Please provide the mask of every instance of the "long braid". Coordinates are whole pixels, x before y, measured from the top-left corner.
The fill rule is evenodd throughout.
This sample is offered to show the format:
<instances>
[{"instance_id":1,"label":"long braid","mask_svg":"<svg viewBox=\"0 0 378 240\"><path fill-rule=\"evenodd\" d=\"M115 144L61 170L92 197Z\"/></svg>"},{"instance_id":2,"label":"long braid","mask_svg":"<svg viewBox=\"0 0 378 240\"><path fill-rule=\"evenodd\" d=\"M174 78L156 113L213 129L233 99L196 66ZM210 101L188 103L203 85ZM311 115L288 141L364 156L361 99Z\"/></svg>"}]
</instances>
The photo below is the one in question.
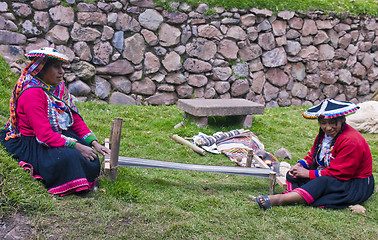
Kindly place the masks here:
<instances>
[{"instance_id":1,"label":"long braid","mask_svg":"<svg viewBox=\"0 0 378 240\"><path fill-rule=\"evenodd\" d=\"M320 127L319 130L317 141L315 146L315 150L312 157L313 159L313 163L317 162L316 161L316 156L319 149L320 140L324 134L324 132Z\"/></svg>"}]
</instances>

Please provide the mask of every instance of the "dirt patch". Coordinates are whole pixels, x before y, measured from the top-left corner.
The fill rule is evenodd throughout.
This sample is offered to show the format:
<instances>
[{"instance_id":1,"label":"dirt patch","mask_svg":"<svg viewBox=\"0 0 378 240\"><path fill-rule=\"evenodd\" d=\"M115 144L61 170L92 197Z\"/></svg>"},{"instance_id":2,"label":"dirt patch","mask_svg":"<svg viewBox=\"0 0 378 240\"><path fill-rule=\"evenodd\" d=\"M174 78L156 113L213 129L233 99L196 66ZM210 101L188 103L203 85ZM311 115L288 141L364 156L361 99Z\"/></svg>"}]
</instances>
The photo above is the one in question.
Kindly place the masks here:
<instances>
[{"instance_id":1,"label":"dirt patch","mask_svg":"<svg viewBox=\"0 0 378 240\"><path fill-rule=\"evenodd\" d=\"M17 239L34 239L36 234L36 233L35 229L31 226L30 221L27 217L20 213L15 213L11 215L3 216L0 220L0 239L10 240Z\"/></svg>"}]
</instances>

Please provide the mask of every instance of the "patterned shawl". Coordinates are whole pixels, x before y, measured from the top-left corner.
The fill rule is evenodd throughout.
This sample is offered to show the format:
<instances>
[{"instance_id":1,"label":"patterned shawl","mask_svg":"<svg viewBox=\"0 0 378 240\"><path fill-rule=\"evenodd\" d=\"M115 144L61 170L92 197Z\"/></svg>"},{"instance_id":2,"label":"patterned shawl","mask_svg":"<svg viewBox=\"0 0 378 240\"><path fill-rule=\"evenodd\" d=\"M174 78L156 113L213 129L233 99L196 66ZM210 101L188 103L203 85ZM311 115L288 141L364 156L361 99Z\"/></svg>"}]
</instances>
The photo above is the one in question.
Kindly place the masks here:
<instances>
[{"instance_id":1,"label":"patterned shawl","mask_svg":"<svg viewBox=\"0 0 378 240\"><path fill-rule=\"evenodd\" d=\"M6 129L8 129L5 139L6 140L13 138L20 137L21 135L18 128L18 122L16 114L16 107L18 98L24 90L30 87L38 87L42 88L51 95L56 98L65 102L70 108L78 113L78 110L73 101L72 97L69 93L63 81L53 89L49 88L52 87L46 84L38 78L36 76L42 69L47 61L48 56L41 56L39 57L35 57L30 63L23 71L21 75L16 83L14 87L13 93L10 99L10 116L8 121L4 127Z\"/></svg>"}]
</instances>

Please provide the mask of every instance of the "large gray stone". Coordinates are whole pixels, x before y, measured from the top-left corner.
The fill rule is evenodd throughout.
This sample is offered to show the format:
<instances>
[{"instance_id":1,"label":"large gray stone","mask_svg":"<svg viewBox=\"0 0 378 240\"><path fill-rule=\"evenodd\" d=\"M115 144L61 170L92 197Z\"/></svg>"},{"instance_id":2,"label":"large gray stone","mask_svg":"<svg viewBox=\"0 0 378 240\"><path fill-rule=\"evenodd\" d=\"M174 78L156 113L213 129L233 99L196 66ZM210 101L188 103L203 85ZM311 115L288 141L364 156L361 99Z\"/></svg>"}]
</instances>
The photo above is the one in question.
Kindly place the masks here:
<instances>
[{"instance_id":1,"label":"large gray stone","mask_svg":"<svg viewBox=\"0 0 378 240\"><path fill-rule=\"evenodd\" d=\"M71 31L71 36L72 40L77 41L91 42L94 41L101 36L101 31L100 33L97 29L89 27L83 27L79 24L78 23L74 23L74 25Z\"/></svg>"},{"instance_id":2,"label":"large gray stone","mask_svg":"<svg viewBox=\"0 0 378 240\"><path fill-rule=\"evenodd\" d=\"M243 62L241 63L237 63L236 65L232 66L232 69L235 76L240 77L248 77L249 75L249 67L247 62Z\"/></svg>"},{"instance_id":3,"label":"large gray stone","mask_svg":"<svg viewBox=\"0 0 378 240\"><path fill-rule=\"evenodd\" d=\"M123 93L128 94L131 92L131 81L126 78L127 77L121 76L115 76L110 79L110 82L115 90Z\"/></svg>"},{"instance_id":4,"label":"large gray stone","mask_svg":"<svg viewBox=\"0 0 378 240\"><path fill-rule=\"evenodd\" d=\"M231 76L232 72L232 69L229 67L214 67L213 70L213 78L216 80L228 81L226 80Z\"/></svg>"},{"instance_id":5,"label":"large gray stone","mask_svg":"<svg viewBox=\"0 0 378 240\"><path fill-rule=\"evenodd\" d=\"M237 54L239 50L238 46L236 45L235 41L228 39L224 39L219 43L218 48L218 52L223 56L228 59L237 59Z\"/></svg>"},{"instance_id":6,"label":"large gray stone","mask_svg":"<svg viewBox=\"0 0 378 240\"><path fill-rule=\"evenodd\" d=\"M0 30L0 44L11 44L22 45L26 43L26 37L25 35L13 32L11 32L4 30Z\"/></svg>"},{"instance_id":7,"label":"large gray stone","mask_svg":"<svg viewBox=\"0 0 378 240\"><path fill-rule=\"evenodd\" d=\"M278 68L272 68L267 71L266 76L267 80L274 85L277 86L281 87L286 85L289 81L289 78L287 74L282 70Z\"/></svg>"},{"instance_id":8,"label":"large gray stone","mask_svg":"<svg viewBox=\"0 0 378 240\"><path fill-rule=\"evenodd\" d=\"M110 43L106 41L107 42L99 42L98 44L94 45L93 49L94 53L92 62L97 65L107 65L109 62L109 58L113 51L113 48Z\"/></svg>"},{"instance_id":9,"label":"large gray stone","mask_svg":"<svg viewBox=\"0 0 378 240\"><path fill-rule=\"evenodd\" d=\"M73 8L69 7L65 7L60 5L50 9L49 12L51 19L55 22L53 23L68 27L73 25L75 18L74 20L75 14Z\"/></svg>"},{"instance_id":10,"label":"large gray stone","mask_svg":"<svg viewBox=\"0 0 378 240\"><path fill-rule=\"evenodd\" d=\"M74 63L70 66L72 66L72 69L78 77L84 80L88 80L92 78L95 75L96 71L95 67L89 63L84 61L79 61L81 62Z\"/></svg>"},{"instance_id":11,"label":"large gray stone","mask_svg":"<svg viewBox=\"0 0 378 240\"><path fill-rule=\"evenodd\" d=\"M139 22L143 27L153 31L156 31L160 25L163 21L163 17L160 13L155 10L151 9L147 9L147 10L140 14L138 18Z\"/></svg>"},{"instance_id":12,"label":"large gray stone","mask_svg":"<svg viewBox=\"0 0 378 240\"><path fill-rule=\"evenodd\" d=\"M282 66L286 64L287 62L287 56L285 51L283 47L279 47L281 48L276 48L270 51L266 52L262 55L262 61L264 66L269 67L273 67L271 68Z\"/></svg>"},{"instance_id":13,"label":"large gray stone","mask_svg":"<svg viewBox=\"0 0 378 240\"><path fill-rule=\"evenodd\" d=\"M132 85L132 89L133 93L145 95L152 95L155 93L156 87L155 83L149 78L145 78L145 79L138 81L133 82Z\"/></svg>"},{"instance_id":14,"label":"large gray stone","mask_svg":"<svg viewBox=\"0 0 378 240\"><path fill-rule=\"evenodd\" d=\"M180 55L178 54L174 51L171 52L165 56L165 57L162 61L162 63L165 68L168 72L172 72L180 70L182 68L181 59Z\"/></svg>"},{"instance_id":15,"label":"large gray stone","mask_svg":"<svg viewBox=\"0 0 378 240\"><path fill-rule=\"evenodd\" d=\"M154 95L146 99L146 102L152 105L172 105L176 103L178 99L177 94L173 92L171 93L157 93Z\"/></svg>"},{"instance_id":16,"label":"large gray stone","mask_svg":"<svg viewBox=\"0 0 378 240\"><path fill-rule=\"evenodd\" d=\"M212 41L207 40L203 38L195 38L197 39L193 39L193 41L187 44L186 45L186 50L187 54L191 57L197 57L203 60L209 60L213 58L217 51L217 47L215 43Z\"/></svg>"},{"instance_id":17,"label":"large gray stone","mask_svg":"<svg viewBox=\"0 0 378 240\"><path fill-rule=\"evenodd\" d=\"M291 91L291 93L293 97L304 98L306 97L307 93L308 90L306 86L300 83L296 82L295 82Z\"/></svg>"},{"instance_id":18,"label":"large gray stone","mask_svg":"<svg viewBox=\"0 0 378 240\"><path fill-rule=\"evenodd\" d=\"M132 17L126 14L119 12L117 16L117 19L115 25L116 30L120 31L124 31L139 32L141 29L139 22Z\"/></svg>"},{"instance_id":19,"label":"large gray stone","mask_svg":"<svg viewBox=\"0 0 378 240\"><path fill-rule=\"evenodd\" d=\"M79 24L86 25L98 25L103 26L107 24L107 18L106 14L99 12L78 12L77 14L78 22Z\"/></svg>"},{"instance_id":20,"label":"large gray stone","mask_svg":"<svg viewBox=\"0 0 378 240\"><path fill-rule=\"evenodd\" d=\"M61 45L67 44L68 41L70 37L70 35L68 31L68 28L60 25L56 25L46 34L46 38L47 40L56 44L63 44Z\"/></svg>"},{"instance_id":21,"label":"large gray stone","mask_svg":"<svg viewBox=\"0 0 378 240\"><path fill-rule=\"evenodd\" d=\"M238 53L241 59L242 59L245 61L249 61L257 58L261 56L262 54L262 48L257 44L249 44L251 45L247 45L240 49Z\"/></svg>"},{"instance_id":22,"label":"large gray stone","mask_svg":"<svg viewBox=\"0 0 378 240\"><path fill-rule=\"evenodd\" d=\"M121 75L125 75L133 72L134 70L133 66L131 65L129 61L125 60L119 60L115 62L114 62L102 67L98 67L96 68L96 72L102 74Z\"/></svg>"},{"instance_id":23,"label":"large gray stone","mask_svg":"<svg viewBox=\"0 0 378 240\"><path fill-rule=\"evenodd\" d=\"M85 83L79 80L77 80L72 83L69 84L68 88L70 93L74 95L75 96L87 96L91 91L90 87Z\"/></svg>"},{"instance_id":24,"label":"large gray stone","mask_svg":"<svg viewBox=\"0 0 378 240\"><path fill-rule=\"evenodd\" d=\"M198 28L198 35L199 37L203 37L205 38L219 40L223 39L223 36L221 32L215 26L207 24L203 25L200 25Z\"/></svg>"},{"instance_id":25,"label":"large gray stone","mask_svg":"<svg viewBox=\"0 0 378 240\"><path fill-rule=\"evenodd\" d=\"M206 76L199 74L190 74L188 78L188 84L195 87L200 87L205 86L208 82L208 80Z\"/></svg>"},{"instance_id":26,"label":"large gray stone","mask_svg":"<svg viewBox=\"0 0 378 240\"><path fill-rule=\"evenodd\" d=\"M238 97L243 95L247 93L249 89L249 84L247 80L245 79L239 79L235 81L234 81L231 86L231 95L234 97Z\"/></svg>"},{"instance_id":27,"label":"large gray stone","mask_svg":"<svg viewBox=\"0 0 378 240\"><path fill-rule=\"evenodd\" d=\"M187 58L184 63L183 65L186 70L193 73L200 73L207 72L212 70L212 67L210 63L197 59L191 58Z\"/></svg>"},{"instance_id":28,"label":"large gray stone","mask_svg":"<svg viewBox=\"0 0 378 240\"><path fill-rule=\"evenodd\" d=\"M231 26L228 30L226 36L226 38L231 38L235 40L243 41L247 38L247 34L246 33L241 27L237 26Z\"/></svg>"},{"instance_id":29,"label":"large gray stone","mask_svg":"<svg viewBox=\"0 0 378 240\"><path fill-rule=\"evenodd\" d=\"M268 32L269 33L263 33L259 35L258 39L258 43L263 49L267 51L271 50L276 47L276 45L275 38L273 34Z\"/></svg>"},{"instance_id":30,"label":"large gray stone","mask_svg":"<svg viewBox=\"0 0 378 240\"><path fill-rule=\"evenodd\" d=\"M141 34L137 33L130 37L126 39L125 38L123 57L135 64L137 64L141 63L144 57L146 46L143 36Z\"/></svg>"},{"instance_id":31,"label":"large gray stone","mask_svg":"<svg viewBox=\"0 0 378 240\"><path fill-rule=\"evenodd\" d=\"M104 99L108 97L110 93L111 89L111 87L110 83L106 80L98 76L96 76L95 79L95 95L101 99Z\"/></svg>"},{"instance_id":32,"label":"large gray stone","mask_svg":"<svg viewBox=\"0 0 378 240\"><path fill-rule=\"evenodd\" d=\"M144 62L144 70L145 74L149 74L158 72L160 68L160 61L158 57L152 53L151 52L147 52L145 55Z\"/></svg>"},{"instance_id":33,"label":"large gray stone","mask_svg":"<svg viewBox=\"0 0 378 240\"><path fill-rule=\"evenodd\" d=\"M75 53L80 59L81 60L88 61L88 62L92 60L92 56L91 51L87 43L80 41L81 42L76 42L73 47Z\"/></svg>"},{"instance_id":34,"label":"large gray stone","mask_svg":"<svg viewBox=\"0 0 378 240\"><path fill-rule=\"evenodd\" d=\"M164 23L162 23L159 32L159 37L160 45L164 47L168 47L176 45L180 42L181 31L177 28L168 24Z\"/></svg>"},{"instance_id":35,"label":"large gray stone","mask_svg":"<svg viewBox=\"0 0 378 240\"><path fill-rule=\"evenodd\" d=\"M49 30L50 26L50 21L49 14L46 12L40 11L36 11L34 14L34 19L36 26L40 27L41 28L43 32L47 32Z\"/></svg>"},{"instance_id":36,"label":"large gray stone","mask_svg":"<svg viewBox=\"0 0 378 240\"><path fill-rule=\"evenodd\" d=\"M183 99L187 99L192 97L193 91L193 87L192 87L188 85L184 84L185 85L180 85L176 87L176 90L178 98Z\"/></svg>"},{"instance_id":37,"label":"large gray stone","mask_svg":"<svg viewBox=\"0 0 378 240\"><path fill-rule=\"evenodd\" d=\"M126 94L118 92L115 92L110 96L109 101L110 104L125 105L136 105L136 100L131 97L126 95Z\"/></svg>"},{"instance_id":38,"label":"large gray stone","mask_svg":"<svg viewBox=\"0 0 378 240\"><path fill-rule=\"evenodd\" d=\"M23 49L19 46L9 45L0 45L0 52L2 57L4 57L5 61L9 64L23 58L25 53Z\"/></svg>"}]
</instances>

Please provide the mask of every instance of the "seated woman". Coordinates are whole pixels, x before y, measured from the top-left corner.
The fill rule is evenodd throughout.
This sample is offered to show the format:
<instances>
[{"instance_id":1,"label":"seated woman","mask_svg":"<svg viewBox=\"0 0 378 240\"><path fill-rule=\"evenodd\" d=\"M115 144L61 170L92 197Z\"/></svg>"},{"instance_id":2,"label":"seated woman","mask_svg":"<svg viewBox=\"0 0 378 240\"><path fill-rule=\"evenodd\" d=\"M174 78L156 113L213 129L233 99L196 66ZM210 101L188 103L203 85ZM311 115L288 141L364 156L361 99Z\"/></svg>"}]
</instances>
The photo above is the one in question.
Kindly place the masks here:
<instances>
[{"instance_id":1,"label":"seated woman","mask_svg":"<svg viewBox=\"0 0 378 240\"><path fill-rule=\"evenodd\" d=\"M374 179L372 173L372 155L369 147L366 141L360 133L345 123L345 115L355 111L359 108L353 103L326 99L318 105L311 108L304 112L303 116L308 119L318 119L320 127L318 136L316 138L311 150L305 158L301 160L289 170L286 177L287 181L287 192L281 194L265 196L250 197L257 202L261 208L265 210L273 206L297 203L304 203L318 207L338 209L361 203L367 200L372 194L374 190Z\"/></svg>"},{"instance_id":2,"label":"seated woman","mask_svg":"<svg viewBox=\"0 0 378 240\"><path fill-rule=\"evenodd\" d=\"M50 193L62 196L68 194L92 189L100 172L100 162L95 150L101 154L110 154L110 150L99 144L95 135L90 131L80 115L63 81L64 70L61 64L68 63L68 57L51 48L43 48L26 54L32 60L22 73L15 86L10 101L10 117L7 123L0 133L0 140L7 150L19 163L25 169L29 170L34 178L42 179Z\"/></svg>"}]
</instances>

